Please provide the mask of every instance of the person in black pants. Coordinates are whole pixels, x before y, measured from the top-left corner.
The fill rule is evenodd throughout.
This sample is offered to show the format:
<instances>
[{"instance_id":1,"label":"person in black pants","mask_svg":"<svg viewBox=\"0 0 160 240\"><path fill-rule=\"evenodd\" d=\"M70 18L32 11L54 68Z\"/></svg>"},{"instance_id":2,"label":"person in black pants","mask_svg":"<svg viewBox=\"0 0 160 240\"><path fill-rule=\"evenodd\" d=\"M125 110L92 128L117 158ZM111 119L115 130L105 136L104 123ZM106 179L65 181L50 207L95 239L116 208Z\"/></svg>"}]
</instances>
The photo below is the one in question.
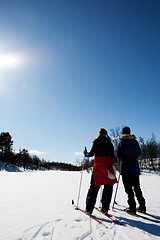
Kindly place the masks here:
<instances>
[{"instance_id":1,"label":"person in black pants","mask_svg":"<svg viewBox=\"0 0 160 240\"><path fill-rule=\"evenodd\" d=\"M139 203L138 211L146 213L146 207L145 200L142 194L141 188L140 187L140 183L139 179L140 171L138 160L141 154L141 150L135 136L134 135L130 135L130 128L126 126L122 130L122 135L120 138L120 142L118 146L118 150L117 155L120 160L120 172L122 176L122 179L125 191L127 193L128 197L128 202L129 208L128 208L124 210L130 213L136 213L136 202L134 196L134 192L136 196Z\"/></svg>"},{"instance_id":2,"label":"person in black pants","mask_svg":"<svg viewBox=\"0 0 160 240\"><path fill-rule=\"evenodd\" d=\"M113 167L112 160L114 156L114 148L113 146L106 130L102 128L102 129L99 130L99 136L93 141L93 145L91 151L87 153L87 150L84 150L84 153L85 157L90 157L94 156L94 166L91 181L86 200L86 211L88 214L92 214L96 201L97 195L101 185L105 185L104 186L102 197L102 209L101 209L106 215L108 212L110 203L112 195L113 185L113 184L117 182L117 181Z\"/></svg>"}]
</instances>

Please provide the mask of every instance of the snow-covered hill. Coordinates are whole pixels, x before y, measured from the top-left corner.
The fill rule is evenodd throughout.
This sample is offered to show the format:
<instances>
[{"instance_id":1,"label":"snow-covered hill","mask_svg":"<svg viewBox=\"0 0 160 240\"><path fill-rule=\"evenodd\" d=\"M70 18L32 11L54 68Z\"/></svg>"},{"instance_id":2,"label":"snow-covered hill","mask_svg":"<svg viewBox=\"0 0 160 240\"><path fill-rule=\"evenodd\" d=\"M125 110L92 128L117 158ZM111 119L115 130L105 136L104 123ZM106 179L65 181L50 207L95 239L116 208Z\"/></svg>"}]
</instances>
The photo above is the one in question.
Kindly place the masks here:
<instances>
[{"instance_id":1,"label":"snow-covered hill","mask_svg":"<svg viewBox=\"0 0 160 240\"><path fill-rule=\"evenodd\" d=\"M77 200L80 177L80 172L63 172L59 171L41 172L10 172L0 171L0 178L0 240L29 240L33 239L40 240L78 240L82 239L105 240L137 239L142 240L160 239L160 221L156 223L138 218L134 216L128 215L124 212L114 211L112 210L109 212L115 216L124 223L124 226L117 225L95 211L93 214L103 220L108 227L107 229L97 223L84 214L77 210L75 210L71 204L72 199ZM141 175L141 184L145 198L146 198L148 212L157 216L160 218L160 193L159 189L160 181L160 176L158 175L146 173ZM83 208L85 208L85 199L89 185L90 179L90 174L84 172L79 205ZM126 196L122 185L122 181L120 181L117 198L118 208L122 208L127 206L126 201ZM97 206L99 206L99 196L97 202ZM116 185L114 189L115 192Z\"/></svg>"}]
</instances>

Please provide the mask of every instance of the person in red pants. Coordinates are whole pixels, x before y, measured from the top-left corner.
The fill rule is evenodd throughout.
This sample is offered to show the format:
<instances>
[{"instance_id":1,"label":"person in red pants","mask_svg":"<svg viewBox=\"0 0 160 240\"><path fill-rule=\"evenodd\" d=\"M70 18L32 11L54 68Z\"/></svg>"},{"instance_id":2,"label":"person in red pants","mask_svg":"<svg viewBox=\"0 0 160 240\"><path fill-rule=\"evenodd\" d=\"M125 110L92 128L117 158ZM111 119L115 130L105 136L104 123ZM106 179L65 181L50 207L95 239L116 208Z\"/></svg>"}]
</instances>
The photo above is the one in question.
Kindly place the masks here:
<instances>
[{"instance_id":1,"label":"person in red pants","mask_svg":"<svg viewBox=\"0 0 160 240\"><path fill-rule=\"evenodd\" d=\"M84 150L83 154L84 152L85 157L90 157L94 156L94 164L93 171L91 179L90 187L86 198L86 211L88 214L92 214L96 201L97 195L101 185L104 185L104 187L102 195L102 208L101 210L106 214L108 213L109 207L111 200L113 188L113 184L117 182L113 165L112 160L114 156L114 148L112 143L108 135L107 131L103 128L102 127L99 131L99 135L98 136L92 143L93 143L92 148L90 152L87 152L87 150Z\"/></svg>"}]
</instances>

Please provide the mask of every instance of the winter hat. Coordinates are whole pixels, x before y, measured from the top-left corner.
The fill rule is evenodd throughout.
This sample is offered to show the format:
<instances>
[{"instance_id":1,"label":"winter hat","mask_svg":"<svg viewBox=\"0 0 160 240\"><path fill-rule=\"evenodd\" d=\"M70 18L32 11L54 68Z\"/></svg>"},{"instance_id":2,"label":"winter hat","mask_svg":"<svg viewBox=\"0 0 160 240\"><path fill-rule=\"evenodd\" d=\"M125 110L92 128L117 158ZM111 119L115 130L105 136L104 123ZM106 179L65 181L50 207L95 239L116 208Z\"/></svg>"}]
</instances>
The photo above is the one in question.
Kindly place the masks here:
<instances>
[{"instance_id":1,"label":"winter hat","mask_svg":"<svg viewBox=\"0 0 160 240\"><path fill-rule=\"evenodd\" d=\"M122 130L122 134L130 134L131 131L129 127L127 126L125 126Z\"/></svg>"},{"instance_id":2,"label":"winter hat","mask_svg":"<svg viewBox=\"0 0 160 240\"><path fill-rule=\"evenodd\" d=\"M107 131L103 128L102 127L99 131L99 135L108 135Z\"/></svg>"}]
</instances>

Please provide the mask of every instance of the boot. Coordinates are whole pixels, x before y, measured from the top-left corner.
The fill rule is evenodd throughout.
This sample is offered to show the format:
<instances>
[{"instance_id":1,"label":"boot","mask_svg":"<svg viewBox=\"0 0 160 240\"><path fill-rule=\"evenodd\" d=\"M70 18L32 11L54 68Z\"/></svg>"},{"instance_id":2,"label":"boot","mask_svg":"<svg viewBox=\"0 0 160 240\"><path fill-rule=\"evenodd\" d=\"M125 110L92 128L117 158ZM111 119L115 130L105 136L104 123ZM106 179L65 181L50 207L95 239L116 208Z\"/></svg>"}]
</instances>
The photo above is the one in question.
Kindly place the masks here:
<instances>
[{"instance_id":1,"label":"boot","mask_svg":"<svg viewBox=\"0 0 160 240\"><path fill-rule=\"evenodd\" d=\"M135 209L127 208L125 209L124 210L124 211L130 214L136 214L136 210Z\"/></svg>"},{"instance_id":2,"label":"boot","mask_svg":"<svg viewBox=\"0 0 160 240\"><path fill-rule=\"evenodd\" d=\"M137 211L142 213L146 213L146 206L139 206L137 209Z\"/></svg>"}]
</instances>

